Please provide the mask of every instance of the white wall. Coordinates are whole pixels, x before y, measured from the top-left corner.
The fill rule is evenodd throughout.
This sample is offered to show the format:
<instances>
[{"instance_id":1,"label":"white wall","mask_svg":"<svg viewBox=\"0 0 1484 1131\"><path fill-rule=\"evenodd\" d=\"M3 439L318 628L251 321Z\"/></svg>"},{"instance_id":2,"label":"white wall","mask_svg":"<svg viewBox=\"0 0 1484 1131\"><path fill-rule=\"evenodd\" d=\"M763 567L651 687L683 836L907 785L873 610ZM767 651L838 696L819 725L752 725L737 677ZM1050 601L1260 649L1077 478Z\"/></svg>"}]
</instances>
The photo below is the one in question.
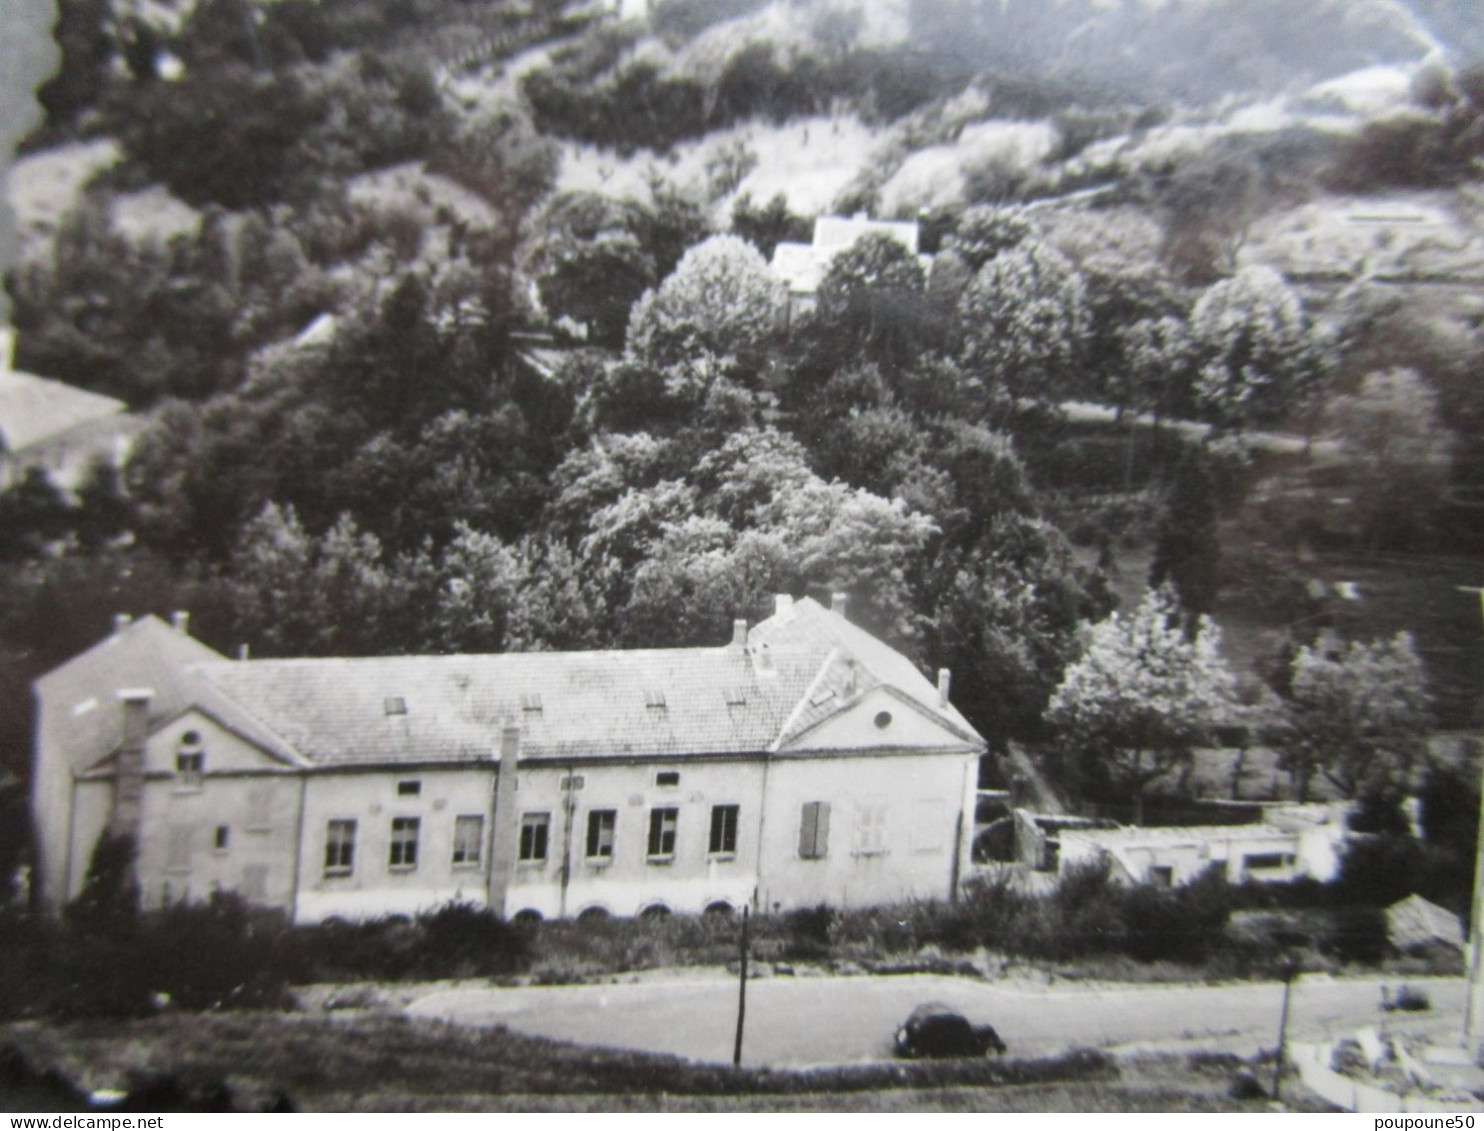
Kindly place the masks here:
<instances>
[{"instance_id":1,"label":"white wall","mask_svg":"<svg viewBox=\"0 0 1484 1131\"><path fill-rule=\"evenodd\" d=\"M952 898L955 863L967 841L958 819L972 820L972 790L978 754L894 754L876 756L776 758L769 767L759 902L769 911L825 904L837 907L860 907L914 898ZM830 828L825 857L805 860L798 854L803 805L817 801L830 802ZM862 844L867 828L879 830L879 843Z\"/></svg>"},{"instance_id":2,"label":"white wall","mask_svg":"<svg viewBox=\"0 0 1484 1131\"><path fill-rule=\"evenodd\" d=\"M592 907L627 917L659 903L675 912L697 913L713 902L724 901L736 907L750 901L755 887L762 776L760 760L696 760L564 765L526 762L521 764L516 821L523 812L551 813L551 846L545 864L516 863L506 902L507 915L534 910L544 917L575 916ZM676 851L670 862L652 863L646 854L651 809L678 807ZM738 804L737 851L729 858L714 857L708 853L712 806ZM610 861L588 860L585 843L589 812L605 809L616 811L614 851ZM570 874L564 899L561 878L564 842L570 846ZM679 786L657 786L656 773L663 771L680 773ZM561 790L562 779L570 774L582 775L583 788L569 792Z\"/></svg>"},{"instance_id":3,"label":"white wall","mask_svg":"<svg viewBox=\"0 0 1484 1131\"><path fill-rule=\"evenodd\" d=\"M308 923L335 916L355 918L414 913L454 901L484 906L487 900L494 766L490 765L321 773L307 777L296 920ZM353 872L347 876L331 876L324 873L327 823L333 819L354 819L357 823ZM417 866L407 871L390 868L391 821L402 815L420 818ZM475 814L484 816L484 838L478 864L454 866L452 857L455 817ZM398 795L400 781L420 781L422 791L416 796Z\"/></svg>"}]
</instances>

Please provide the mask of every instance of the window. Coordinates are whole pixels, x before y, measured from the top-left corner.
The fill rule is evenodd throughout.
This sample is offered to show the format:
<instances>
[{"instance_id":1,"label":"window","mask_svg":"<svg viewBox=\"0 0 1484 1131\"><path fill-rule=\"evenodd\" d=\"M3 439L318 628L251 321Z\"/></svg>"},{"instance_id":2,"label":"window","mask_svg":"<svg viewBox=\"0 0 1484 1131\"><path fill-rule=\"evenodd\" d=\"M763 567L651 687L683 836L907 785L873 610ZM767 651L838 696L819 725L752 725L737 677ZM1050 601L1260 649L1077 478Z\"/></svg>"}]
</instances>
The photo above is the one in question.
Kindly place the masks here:
<instances>
[{"instance_id":1,"label":"window","mask_svg":"<svg viewBox=\"0 0 1484 1131\"><path fill-rule=\"evenodd\" d=\"M414 817L394 817L391 823L391 833L389 857L389 867L393 869L411 870L417 865L420 818Z\"/></svg>"},{"instance_id":2,"label":"window","mask_svg":"<svg viewBox=\"0 0 1484 1131\"><path fill-rule=\"evenodd\" d=\"M645 691L646 707L650 709L655 709L662 710L666 709L666 699L664 691L659 689L652 689Z\"/></svg>"},{"instance_id":3,"label":"window","mask_svg":"<svg viewBox=\"0 0 1484 1131\"><path fill-rule=\"evenodd\" d=\"M201 789L204 766L204 753L200 748L182 747L176 756L177 787L183 789Z\"/></svg>"},{"instance_id":4,"label":"window","mask_svg":"<svg viewBox=\"0 0 1484 1131\"><path fill-rule=\"evenodd\" d=\"M407 707L405 698L398 696L384 698L383 707L385 716L403 715L407 714Z\"/></svg>"},{"instance_id":5,"label":"window","mask_svg":"<svg viewBox=\"0 0 1484 1131\"><path fill-rule=\"evenodd\" d=\"M455 866L464 865L478 865L482 857L482 848L484 819L482 815L462 815L455 818L452 862Z\"/></svg>"},{"instance_id":6,"label":"window","mask_svg":"<svg viewBox=\"0 0 1484 1131\"><path fill-rule=\"evenodd\" d=\"M856 815L854 851L857 855L870 855L881 854L887 851L887 830L888 804L879 800L871 800L860 803L856 806Z\"/></svg>"},{"instance_id":7,"label":"window","mask_svg":"<svg viewBox=\"0 0 1484 1131\"><path fill-rule=\"evenodd\" d=\"M328 821L327 828L324 872L326 876L349 875L353 871L357 822L353 820L336 819Z\"/></svg>"},{"instance_id":8,"label":"window","mask_svg":"<svg viewBox=\"0 0 1484 1131\"><path fill-rule=\"evenodd\" d=\"M550 818L549 813L527 813L522 815L519 848L519 860L523 862L543 862L547 859Z\"/></svg>"},{"instance_id":9,"label":"window","mask_svg":"<svg viewBox=\"0 0 1484 1131\"><path fill-rule=\"evenodd\" d=\"M398 782L396 791L398 796L419 796L421 792L421 780L403 780Z\"/></svg>"},{"instance_id":10,"label":"window","mask_svg":"<svg viewBox=\"0 0 1484 1131\"><path fill-rule=\"evenodd\" d=\"M829 804L825 802L810 802L804 804L802 808L799 844L799 857L805 859L823 859L827 854L829 823Z\"/></svg>"},{"instance_id":11,"label":"window","mask_svg":"<svg viewBox=\"0 0 1484 1131\"><path fill-rule=\"evenodd\" d=\"M616 810L592 810L588 815L586 846L586 857L590 860L611 860L614 853L614 843L616 823Z\"/></svg>"},{"instance_id":12,"label":"window","mask_svg":"<svg viewBox=\"0 0 1484 1131\"><path fill-rule=\"evenodd\" d=\"M708 852L714 855L732 855L736 853L739 805L717 805L712 807Z\"/></svg>"},{"instance_id":13,"label":"window","mask_svg":"<svg viewBox=\"0 0 1484 1131\"><path fill-rule=\"evenodd\" d=\"M675 787L680 785L680 773L677 771L662 771L655 774L655 785L661 787Z\"/></svg>"},{"instance_id":14,"label":"window","mask_svg":"<svg viewBox=\"0 0 1484 1131\"><path fill-rule=\"evenodd\" d=\"M670 859L675 855L678 820L678 809L673 807L651 809L647 854L650 859Z\"/></svg>"},{"instance_id":15,"label":"window","mask_svg":"<svg viewBox=\"0 0 1484 1131\"><path fill-rule=\"evenodd\" d=\"M1279 852L1269 853L1251 854L1244 856L1243 865L1246 870L1276 870L1291 867L1295 861L1295 855Z\"/></svg>"},{"instance_id":16,"label":"window","mask_svg":"<svg viewBox=\"0 0 1484 1131\"><path fill-rule=\"evenodd\" d=\"M580 774L564 775L560 780L560 788L563 792L576 791L582 790L585 786L585 776Z\"/></svg>"},{"instance_id":17,"label":"window","mask_svg":"<svg viewBox=\"0 0 1484 1131\"><path fill-rule=\"evenodd\" d=\"M229 848L230 834L230 828L226 825L220 825L215 827L213 846L216 852L224 852Z\"/></svg>"},{"instance_id":18,"label":"window","mask_svg":"<svg viewBox=\"0 0 1484 1131\"><path fill-rule=\"evenodd\" d=\"M1147 870L1146 875L1148 882L1154 887L1167 889L1173 887L1174 871L1172 866L1151 865Z\"/></svg>"}]
</instances>

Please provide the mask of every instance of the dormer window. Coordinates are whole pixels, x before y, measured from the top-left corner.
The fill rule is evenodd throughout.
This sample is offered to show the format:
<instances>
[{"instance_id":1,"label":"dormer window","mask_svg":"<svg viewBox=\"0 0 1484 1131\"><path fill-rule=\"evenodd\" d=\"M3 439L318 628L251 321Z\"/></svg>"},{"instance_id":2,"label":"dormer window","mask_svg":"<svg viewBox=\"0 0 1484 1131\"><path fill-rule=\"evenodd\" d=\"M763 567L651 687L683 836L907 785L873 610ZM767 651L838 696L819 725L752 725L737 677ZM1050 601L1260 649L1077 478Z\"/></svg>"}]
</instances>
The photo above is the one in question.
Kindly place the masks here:
<instances>
[{"instance_id":1,"label":"dormer window","mask_svg":"<svg viewBox=\"0 0 1484 1131\"><path fill-rule=\"evenodd\" d=\"M653 689L645 692L646 708L663 710L667 707L665 694L663 690Z\"/></svg>"},{"instance_id":2,"label":"dormer window","mask_svg":"<svg viewBox=\"0 0 1484 1131\"><path fill-rule=\"evenodd\" d=\"M420 780L413 779L411 780L402 780L397 783L397 792L398 796L419 796L421 793L421 786L422 784Z\"/></svg>"},{"instance_id":3,"label":"dormer window","mask_svg":"<svg viewBox=\"0 0 1484 1131\"><path fill-rule=\"evenodd\" d=\"M199 733L195 731L188 731L182 736L175 758L176 785L178 789L189 790L196 790L201 788L204 769L204 751Z\"/></svg>"},{"instance_id":4,"label":"dormer window","mask_svg":"<svg viewBox=\"0 0 1484 1131\"><path fill-rule=\"evenodd\" d=\"M384 715L389 716L406 715L408 711L405 698L399 696L385 697L383 705Z\"/></svg>"},{"instance_id":5,"label":"dormer window","mask_svg":"<svg viewBox=\"0 0 1484 1131\"><path fill-rule=\"evenodd\" d=\"M539 713L543 711L542 699L540 693L529 693L521 696L522 711L530 713Z\"/></svg>"},{"instance_id":6,"label":"dormer window","mask_svg":"<svg viewBox=\"0 0 1484 1131\"><path fill-rule=\"evenodd\" d=\"M661 771L656 773L655 778L655 784L659 787L678 787L680 783L680 773L677 771Z\"/></svg>"}]
</instances>

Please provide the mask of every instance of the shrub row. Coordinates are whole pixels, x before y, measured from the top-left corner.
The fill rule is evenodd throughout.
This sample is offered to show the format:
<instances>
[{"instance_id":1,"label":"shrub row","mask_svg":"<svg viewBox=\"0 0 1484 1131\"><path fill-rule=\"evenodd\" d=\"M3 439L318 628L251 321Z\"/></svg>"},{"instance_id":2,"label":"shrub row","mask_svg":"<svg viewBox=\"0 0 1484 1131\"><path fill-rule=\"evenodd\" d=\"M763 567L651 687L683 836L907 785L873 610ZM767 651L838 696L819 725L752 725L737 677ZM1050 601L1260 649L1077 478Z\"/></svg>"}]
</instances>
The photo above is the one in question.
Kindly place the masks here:
<instances>
[{"instance_id":1,"label":"shrub row","mask_svg":"<svg viewBox=\"0 0 1484 1131\"><path fill-rule=\"evenodd\" d=\"M192 1010L283 1007L289 1004L288 986L319 981L426 979L510 974L526 965L526 939L493 913L461 904L448 905L413 919L394 917L351 923L335 920L309 927L291 927L280 913L254 910L233 895L218 895L205 903L176 905L140 915L124 907L70 913L62 922L8 912L0 917L0 934L8 960L0 980L0 1016L133 1017L168 1007Z\"/></svg>"}]
</instances>

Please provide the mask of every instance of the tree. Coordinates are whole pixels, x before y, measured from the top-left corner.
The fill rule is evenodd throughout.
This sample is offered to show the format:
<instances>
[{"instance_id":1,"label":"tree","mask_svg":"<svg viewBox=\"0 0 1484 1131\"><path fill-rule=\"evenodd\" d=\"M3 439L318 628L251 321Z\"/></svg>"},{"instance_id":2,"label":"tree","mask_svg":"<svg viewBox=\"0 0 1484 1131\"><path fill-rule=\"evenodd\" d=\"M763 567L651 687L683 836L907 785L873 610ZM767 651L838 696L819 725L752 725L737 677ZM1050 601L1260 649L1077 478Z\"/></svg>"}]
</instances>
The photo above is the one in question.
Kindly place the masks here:
<instances>
[{"instance_id":1,"label":"tree","mask_svg":"<svg viewBox=\"0 0 1484 1131\"><path fill-rule=\"evenodd\" d=\"M537 234L528 267L547 312L586 326L595 344L621 347L632 306L646 288L656 282L656 257L633 230L635 208L592 193L566 193L553 198L535 222Z\"/></svg>"},{"instance_id":2,"label":"tree","mask_svg":"<svg viewBox=\"0 0 1484 1131\"><path fill-rule=\"evenodd\" d=\"M809 220L789 212L787 196L780 191L765 205L756 205L749 194L743 192L734 202L731 219L732 232L753 244L765 259L771 259L777 245L782 242L807 242L812 228Z\"/></svg>"},{"instance_id":3,"label":"tree","mask_svg":"<svg viewBox=\"0 0 1484 1131\"><path fill-rule=\"evenodd\" d=\"M960 300L959 315L963 330L962 364L981 378L990 398L1001 403L1027 400L1040 404L1055 404L1071 392L1087 346L1090 327L1083 278L1071 262L1048 244L1033 241L1000 253L978 272Z\"/></svg>"},{"instance_id":4,"label":"tree","mask_svg":"<svg viewBox=\"0 0 1484 1131\"><path fill-rule=\"evenodd\" d=\"M233 603L239 633L269 655L371 655L396 650L404 644L387 628L399 610L398 603L406 599L376 537L361 531L349 514L343 514L332 527L317 537L306 532L293 507L269 503L243 530L232 564Z\"/></svg>"},{"instance_id":5,"label":"tree","mask_svg":"<svg viewBox=\"0 0 1484 1131\"><path fill-rule=\"evenodd\" d=\"M1049 522L1008 510L981 527L979 545L953 555L944 563L946 579L932 609L929 637L934 652L955 671L955 701L996 747L1008 740L1038 737L1049 697L1077 652L1079 624L1107 613L1110 603L1100 577L1077 564L1070 542Z\"/></svg>"},{"instance_id":6,"label":"tree","mask_svg":"<svg viewBox=\"0 0 1484 1131\"><path fill-rule=\"evenodd\" d=\"M1450 467L1451 435L1439 423L1439 397L1414 369L1393 369L1366 374L1356 392L1333 399L1326 412L1339 434L1342 450L1350 469L1365 545L1414 545L1418 535L1426 531L1429 514L1440 498Z\"/></svg>"},{"instance_id":7,"label":"tree","mask_svg":"<svg viewBox=\"0 0 1484 1131\"><path fill-rule=\"evenodd\" d=\"M915 256L899 241L883 233L871 233L834 256L818 290L817 334L824 339L826 351L836 356L863 355L878 361L905 364L917 360L926 324L925 275Z\"/></svg>"},{"instance_id":8,"label":"tree","mask_svg":"<svg viewBox=\"0 0 1484 1131\"><path fill-rule=\"evenodd\" d=\"M1292 425L1294 414L1313 400L1326 373L1325 350L1296 293L1275 270L1251 266L1207 289L1194 307L1190 322L1196 366L1194 393L1197 405L1213 424L1223 429Z\"/></svg>"},{"instance_id":9,"label":"tree","mask_svg":"<svg viewBox=\"0 0 1484 1131\"><path fill-rule=\"evenodd\" d=\"M972 274L976 274L988 263L1004 252L1020 246L1038 235L1035 225L1020 208L979 205L967 209L960 218L955 230L945 241L945 249L956 253Z\"/></svg>"},{"instance_id":10,"label":"tree","mask_svg":"<svg viewBox=\"0 0 1484 1131\"><path fill-rule=\"evenodd\" d=\"M44 552L47 546L65 538L76 525L75 513L67 498L53 483L44 469L33 466L25 467L18 482L0 492L0 560L13 560L36 556Z\"/></svg>"},{"instance_id":11,"label":"tree","mask_svg":"<svg viewBox=\"0 0 1484 1131\"><path fill-rule=\"evenodd\" d=\"M446 547L437 564L439 586L434 606L434 619L429 631L434 649L441 652L491 653L506 650L510 612L515 603L519 564L517 553L497 538L461 523L452 542Z\"/></svg>"},{"instance_id":12,"label":"tree","mask_svg":"<svg viewBox=\"0 0 1484 1131\"><path fill-rule=\"evenodd\" d=\"M1343 647L1321 643L1300 648L1291 662L1288 696L1290 734L1283 758L1301 800L1306 799L1314 773L1319 773L1347 799L1369 793L1393 796L1410 786L1412 772L1424 753L1429 706L1424 669L1411 635L1402 631L1391 639L1369 642L1352 641Z\"/></svg>"},{"instance_id":13,"label":"tree","mask_svg":"<svg viewBox=\"0 0 1484 1131\"><path fill-rule=\"evenodd\" d=\"M702 353L733 360L743 376L757 374L776 335L782 312L782 293L759 252L737 236L717 235L688 250L657 290L647 291L633 309L629 322L626 350L638 359L654 366L674 365Z\"/></svg>"},{"instance_id":14,"label":"tree","mask_svg":"<svg viewBox=\"0 0 1484 1131\"><path fill-rule=\"evenodd\" d=\"M1207 737L1235 710L1235 680L1219 653L1219 629L1208 617L1199 617L1190 636L1182 630L1175 594L1168 587L1147 591L1138 608L1124 618L1115 612L1091 628L1087 650L1069 668L1050 700L1049 719L1101 761L1100 769L1135 801L1136 822L1141 821L1144 794L1151 784L1188 759L1191 746Z\"/></svg>"},{"instance_id":15,"label":"tree","mask_svg":"<svg viewBox=\"0 0 1484 1131\"><path fill-rule=\"evenodd\" d=\"M1188 624L1214 611L1219 583L1220 544L1217 526L1216 485L1205 457L1198 453L1189 456L1177 466L1172 487L1160 522L1150 569L1149 585L1157 587L1167 582L1172 586Z\"/></svg>"},{"instance_id":16,"label":"tree","mask_svg":"<svg viewBox=\"0 0 1484 1131\"><path fill-rule=\"evenodd\" d=\"M1189 376L1189 351L1184 304L1168 273L1154 263L1140 263L1098 255L1082 261L1090 325L1086 372L1086 395L1116 408L1118 413L1167 410Z\"/></svg>"}]
</instances>

